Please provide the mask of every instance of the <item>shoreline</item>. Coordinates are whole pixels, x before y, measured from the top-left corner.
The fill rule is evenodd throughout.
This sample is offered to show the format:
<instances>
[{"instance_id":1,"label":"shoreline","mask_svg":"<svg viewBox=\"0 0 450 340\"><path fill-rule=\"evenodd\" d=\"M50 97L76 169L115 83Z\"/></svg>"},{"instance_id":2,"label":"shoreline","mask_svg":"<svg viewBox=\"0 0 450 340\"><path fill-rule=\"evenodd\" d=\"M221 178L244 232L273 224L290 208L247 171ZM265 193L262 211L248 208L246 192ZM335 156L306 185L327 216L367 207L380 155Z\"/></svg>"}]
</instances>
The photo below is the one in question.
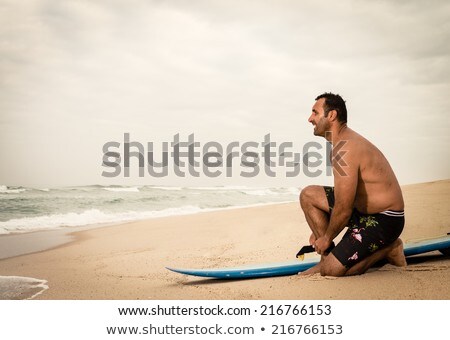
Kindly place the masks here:
<instances>
[{"instance_id":1,"label":"shoreline","mask_svg":"<svg viewBox=\"0 0 450 340\"><path fill-rule=\"evenodd\" d=\"M268 206L293 203L293 201L285 201L283 202L275 202L261 203L242 206L234 206L218 208L205 208L198 212L184 213L176 215L160 216L149 218L126 221L121 221L109 223L103 223L69 227L60 227L52 229L33 230L22 232L12 232L8 234L0 234L0 260L11 258L18 256L36 253L57 248L71 242L75 241L78 233L87 230L112 227L113 226L122 225L144 221L151 221L155 219L166 218L170 218L176 216L183 216L192 215L210 212L240 209L244 209L263 206Z\"/></svg>"},{"instance_id":2,"label":"shoreline","mask_svg":"<svg viewBox=\"0 0 450 340\"><path fill-rule=\"evenodd\" d=\"M0 260L0 276L32 278L49 286L36 299L236 299L450 299L449 279L450 273L450 257L432 253L408 260L409 264L405 269L387 265L360 276L337 278L323 277L316 275L309 277L292 276L252 280L222 281L189 277L169 272L165 266L199 268L228 267L258 263L290 260L309 237L309 229L297 202L206 212L180 216L162 217L73 232L70 242L45 251ZM406 206L406 227L401 237L404 241L427 238L443 235L450 231L450 213L447 203L450 198L450 180L403 187ZM35 292L29 292L28 297L33 296Z\"/></svg>"}]
</instances>

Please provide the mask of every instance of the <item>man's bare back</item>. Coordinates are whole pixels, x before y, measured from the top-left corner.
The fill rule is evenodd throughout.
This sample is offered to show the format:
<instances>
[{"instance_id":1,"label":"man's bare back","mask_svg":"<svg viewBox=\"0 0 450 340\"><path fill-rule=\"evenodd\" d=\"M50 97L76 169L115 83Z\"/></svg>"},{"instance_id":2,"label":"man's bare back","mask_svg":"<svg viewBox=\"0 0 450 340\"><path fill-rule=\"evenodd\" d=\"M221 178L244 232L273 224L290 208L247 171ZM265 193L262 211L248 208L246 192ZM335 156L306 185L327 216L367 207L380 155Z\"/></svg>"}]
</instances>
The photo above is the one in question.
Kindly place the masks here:
<instances>
[{"instance_id":1,"label":"man's bare back","mask_svg":"<svg viewBox=\"0 0 450 340\"><path fill-rule=\"evenodd\" d=\"M355 163L359 170L354 206L358 211L368 214L378 213L387 210L404 210L404 204L401 190L396 177L389 163L380 150L369 141L348 127L344 128L339 135L337 142L344 141L343 146L338 152L348 151L352 150L354 152L346 152L342 159L347 163Z\"/></svg>"}]
</instances>

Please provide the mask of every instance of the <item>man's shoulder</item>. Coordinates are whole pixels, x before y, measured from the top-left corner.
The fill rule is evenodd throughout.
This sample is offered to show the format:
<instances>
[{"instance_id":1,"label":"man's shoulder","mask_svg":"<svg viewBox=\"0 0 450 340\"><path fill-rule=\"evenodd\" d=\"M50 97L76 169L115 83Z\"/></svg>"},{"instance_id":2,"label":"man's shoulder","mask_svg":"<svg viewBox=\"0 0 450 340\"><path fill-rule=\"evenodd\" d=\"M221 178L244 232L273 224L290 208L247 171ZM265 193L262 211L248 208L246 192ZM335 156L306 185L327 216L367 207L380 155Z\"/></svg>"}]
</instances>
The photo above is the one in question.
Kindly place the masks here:
<instances>
[{"instance_id":1,"label":"man's shoulder","mask_svg":"<svg viewBox=\"0 0 450 340\"><path fill-rule=\"evenodd\" d=\"M360 134L353 130L349 130L346 134L347 135L343 136L342 141L347 147L348 151L353 151L356 153L359 151L364 151L364 152L368 151L372 149L376 149L375 145L373 144L366 138Z\"/></svg>"},{"instance_id":2,"label":"man's shoulder","mask_svg":"<svg viewBox=\"0 0 450 340\"><path fill-rule=\"evenodd\" d=\"M378 149L368 140L356 132L352 131L352 132L343 137L333 148L332 158L337 160L341 160L341 162L345 162L346 166L353 168L358 168L367 161L365 160L372 158L374 154L378 152Z\"/></svg>"}]
</instances>

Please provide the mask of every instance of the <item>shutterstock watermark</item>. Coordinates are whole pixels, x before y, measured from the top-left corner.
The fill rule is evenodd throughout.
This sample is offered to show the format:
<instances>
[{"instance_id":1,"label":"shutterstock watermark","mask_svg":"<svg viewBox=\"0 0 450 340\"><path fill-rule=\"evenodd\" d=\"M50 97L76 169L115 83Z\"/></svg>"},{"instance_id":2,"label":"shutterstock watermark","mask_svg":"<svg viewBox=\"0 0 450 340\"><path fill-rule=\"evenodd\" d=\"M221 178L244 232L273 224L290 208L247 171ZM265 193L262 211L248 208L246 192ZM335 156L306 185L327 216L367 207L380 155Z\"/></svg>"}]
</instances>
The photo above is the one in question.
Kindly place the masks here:
<instances>
[{"instance_id":1,"label":"shutterstock watermark","mask_svg":"<svg viewBox=\"0 0 450 340\"><path fill-rule=\"evenodd\" d=\"M131 159L137 160L139 177L144 177L148 175L152 177L164 177L169 175L169 171L179 177L198 177L202 176L211 177L225 176L230 177L238 175L249 178L257 176L263 173L269 177L283 176L288 177L295 177L302 173L309 177L318 177L324 173L330 177L332 173L331 161L336 171L344 175L346 164L343 158L346 152L343 148L346 142L341 142L333 148L333 159L331 159L331 145L326 142L322 144L314 141L307 142L301 148L303 152L295 152L293 143L284 141L280 143L271 140L271 135L267 134L259 141L249 141L243 142L233 141L225 145L215 141L210 141L203 143L196 141L193 132L182 141L179 133L175 134L170 142L166 141L161 143L146 142L147 149L139 141L131 141L130 133L124 133L123 142L113 141L106 142L103 146L103 157L102 165L105 169L101 172L103 177L130 177ZM156 152L156 145L160 150Z\"/></svg>"}]
</instances>

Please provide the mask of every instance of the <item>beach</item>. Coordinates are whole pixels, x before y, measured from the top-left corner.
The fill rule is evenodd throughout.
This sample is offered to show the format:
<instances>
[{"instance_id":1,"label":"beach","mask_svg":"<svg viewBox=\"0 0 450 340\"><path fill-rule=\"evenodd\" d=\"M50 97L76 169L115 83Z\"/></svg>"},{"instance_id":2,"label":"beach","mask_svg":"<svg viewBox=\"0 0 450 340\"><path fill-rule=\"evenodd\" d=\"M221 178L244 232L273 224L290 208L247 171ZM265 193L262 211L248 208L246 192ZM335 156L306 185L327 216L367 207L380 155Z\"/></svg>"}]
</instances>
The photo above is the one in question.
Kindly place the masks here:
<instances>
[{"instance_id":1,"label":"beach","mask_svg":"<svg viewBox=\"0 0 450 340\"><path fill-rule=\"evenodd\" d=\"M0 277L23 277L41 280L39 285L16 296L3 296L3 298L25 299L41 291L34 299L172 299L176 300L187 299L450 299L450 258L435 252L409 259L407 268L399 268L388 264L359 276L338 278L316 275L301 277L296 275L292 276L247 280L218 280L189 277L168 271L165 267L212 268L291 260L302 245L307 244L310 232L298 202L292 202L241 208L202 212L186 215L160 217L79 231L67 235L66 242L50 249L0 260ZM401 237L404 242L441 236L450 232L450 180L402 186L405 202L406 226ZM39 242L41 231L26 235Z\"/></svg>"}]
</instances>

